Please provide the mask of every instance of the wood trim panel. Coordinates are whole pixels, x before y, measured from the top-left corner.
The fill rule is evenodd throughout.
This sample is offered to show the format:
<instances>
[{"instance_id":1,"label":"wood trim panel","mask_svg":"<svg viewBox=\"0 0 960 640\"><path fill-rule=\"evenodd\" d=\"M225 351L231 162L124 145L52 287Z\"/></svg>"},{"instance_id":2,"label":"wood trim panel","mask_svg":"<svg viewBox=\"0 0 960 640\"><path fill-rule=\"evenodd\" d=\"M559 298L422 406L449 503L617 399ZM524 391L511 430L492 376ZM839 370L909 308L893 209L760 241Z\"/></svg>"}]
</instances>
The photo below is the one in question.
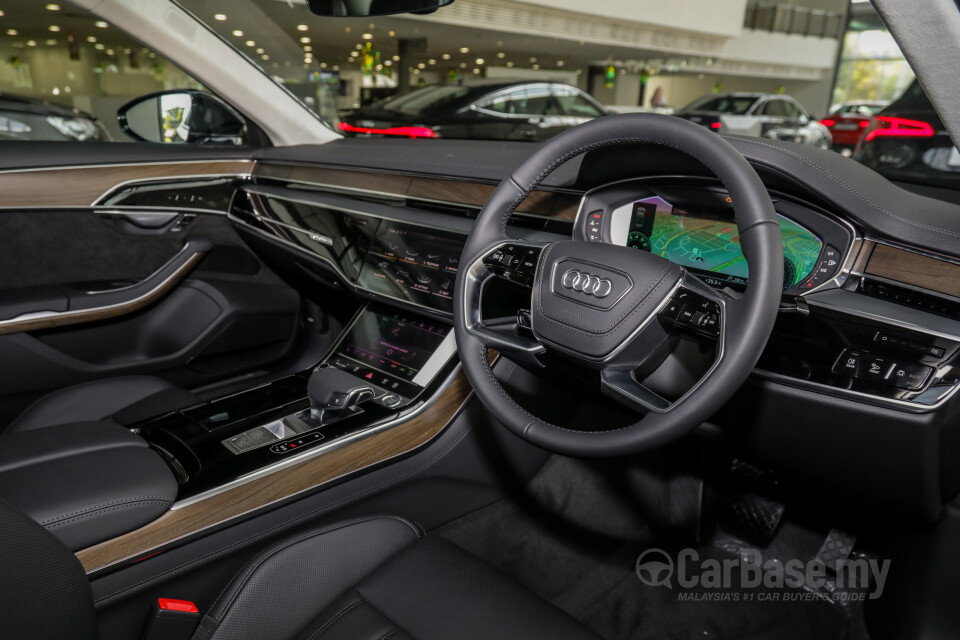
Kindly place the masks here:
<instances>
[{"instance_id":1,"label":"wood trim panel","mask_svg":"<svg viewBox=\"0 0 960 640\"><path fill-rule=\"evenodd\" d=\"M323 484L407 453L425 444L439 434L454 417L472 393L472 388L461 370L435 401L425 411L406 422L336 449L177 510L168 512L153 522L135 531L83 550L76 554L88 573L128 559L142 557L171 542L318 487Z\"/></svg>"},{"instance_id":2,"label":"wood trim panel","mask_svg":"<svg viewBox=\"0 0 960 640\"><path fill-rule=\"evenodd\" d=\"M864 240L853 266L852 271L858 274L864 274L875 246L875 242Z\"/></svg>"},{"instance_id":3,"label":"wood trim panel","mask_svg":"<svg viewBox=\"0 0 960 640\"><path fill-rule=\"evenodd\" d=\"M496 189L496 185L472 182L340 169L297 165L267 164L260 163L255 172L255 176L353 189L364 189L398 196L444 202L477 207L483 206ZM573 221L579 208L580 198L576 195L535 189L518 208L520 212Z\"/></svg>"},{"instance_id":4,"label":"wood trim panel","mask_svg":"<svg viewBox=\"0 0 960 640\"><path fill-rule=\"evenodd\" d=\"M0 207L78 206L85 207L93 204L104 195L120 185L132 181L229 175L250 175L255 163L246 160L222 161L151 163L26 170L0 172Z\"/></svg>"},{"instance_id":5,"label":"wood trim panel","mask_svg":"<svg viewBox=\"0 0 960 640\"><path fill-rule=\"evenodd\" d=\"M873 250L864 273L897 281L960 298L960 265L878 243Z\"/></svg>"}]
</instances>

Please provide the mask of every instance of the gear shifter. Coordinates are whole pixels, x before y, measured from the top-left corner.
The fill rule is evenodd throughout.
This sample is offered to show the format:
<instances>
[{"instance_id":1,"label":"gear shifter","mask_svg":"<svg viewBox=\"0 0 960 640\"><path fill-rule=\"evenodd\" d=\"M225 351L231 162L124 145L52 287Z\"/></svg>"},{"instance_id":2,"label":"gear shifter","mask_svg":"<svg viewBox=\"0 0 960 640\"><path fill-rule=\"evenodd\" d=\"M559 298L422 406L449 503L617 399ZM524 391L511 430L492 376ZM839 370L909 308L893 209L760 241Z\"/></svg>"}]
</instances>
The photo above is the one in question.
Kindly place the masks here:
<instances>
[{"instance_id":1,"label":"gear shifter","mask_svg":"<svg viewBox=\"0 0 960 640\"><path fill-rule=\"evenodd\" d=\"M369 385L343 370L333 367L323 365L314 369L309 379L307 391L311 407L311 415L322 425L330 422L340 416L344 410L355 406L375 396L373 388Z\"/></svg>"}]
</instances>

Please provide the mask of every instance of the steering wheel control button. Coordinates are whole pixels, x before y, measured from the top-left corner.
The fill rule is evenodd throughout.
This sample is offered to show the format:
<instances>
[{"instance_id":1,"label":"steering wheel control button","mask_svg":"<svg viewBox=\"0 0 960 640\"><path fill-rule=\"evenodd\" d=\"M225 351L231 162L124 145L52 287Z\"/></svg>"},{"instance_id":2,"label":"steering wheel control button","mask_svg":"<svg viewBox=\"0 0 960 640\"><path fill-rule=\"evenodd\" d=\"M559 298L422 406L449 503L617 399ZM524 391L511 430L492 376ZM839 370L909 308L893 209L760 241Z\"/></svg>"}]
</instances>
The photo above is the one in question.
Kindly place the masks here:
<instances>
[{"instance_id":1,"label":"steering wheel control button","mask_svg":"<svg viewBox=\"0 0 960 640\"><path fill-rule=\"evenodd\" d=\"M859 378L861 369L861 355L857 352L849 350L844 350L833 367L834 374L842 375L853 378Z\"/></svg>"},{"instance_id":2,"label":"steering wheel control button","mask_svg":"<svg viewBox=\"0 0 960 640\"><path fill-rule=\"evenodd\" d=\"M673 326L683 330L691 331L700 336L715 338L719 336L720 324L720 308L717 303L704 297L683 289L681 289L659 314L661 321L668 326Z\"/></svg>"},{"instance_id":3,"label":"steering wheel control button","mask_svg":"<svg viewBox=\"0 0 960 640\"><path fill-rule=\"evenodd\" d=\"M888 381L892 386L902 389L914 391L922 389L932 374L933 368L925 365L909 364L907 365L896 365L890 373Z\"/></svg>"},{"instance_id":4,"label":"steering wheel control button","mask_svg":"<svg viewBox=\"0 0 960 640\"><path fill-rule=\"evenodd\" d=\"M483 260L483 264L497 275L526 286L531 286L535 276L541 250L537 248L518 245L505 245L486 256Z\"/></svg>"},{"instance_id":5,"label":"steering wheel control button","mask_svg":"<svg viewBox=\"0 0 960 640\"><path fill-rule=\"evenodd\" d=\"M528 309L519 309L517 313L517 324L521 327L527 329L532 329L532 320L531 311Z\"/></svg>"},{"instance_id":6,"label":"steering wheel control button","mask_svg":"<svg viewBox=\"0 0 960 640\"><path fill-rule=\"evenodd\" d=\"M317 431L310 433L275 444L270 447L270 451L276 454L284 454L289 453L303 449L320 442L325 437Z\"/></svg>"},{"instance_id":7,"label":"steering wheel control button","mask_svg":"<svg viewBox=\"0 0 960 640\"><path fill-rule=\"evenodd\" d=\"M602 242L603 210L601 209L590 212L587 216L586 227L586 236L589 242Z\"/></svg>"}]
</instances>

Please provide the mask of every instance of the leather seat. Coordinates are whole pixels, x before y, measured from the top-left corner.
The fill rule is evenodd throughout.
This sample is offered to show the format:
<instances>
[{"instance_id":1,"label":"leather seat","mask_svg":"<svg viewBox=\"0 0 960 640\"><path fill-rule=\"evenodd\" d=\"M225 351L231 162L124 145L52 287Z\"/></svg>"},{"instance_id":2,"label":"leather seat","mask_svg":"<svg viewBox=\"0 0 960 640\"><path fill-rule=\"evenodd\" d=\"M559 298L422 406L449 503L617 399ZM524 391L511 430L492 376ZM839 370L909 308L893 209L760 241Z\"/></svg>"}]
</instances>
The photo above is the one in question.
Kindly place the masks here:
<instances>
[{"instance_id":1,"label":"leather seat","mask_svg":"<svg viewBox=\"0 0 960 640\"><path fill-rule=\"evenodd\" d=\"M185 390L170 384L160 378L149 376L125 376L94 381L63 388L40 398L25 410L6 427L5 433L17 432L63 424L109 420L125 425L197 403L200 400Z\"/></svg>"},{"instance_id":2,"label":"leather seat","mask_svg":"<svg viewBox=\"0 0 960 640\"><path fill-rule=\"evenodd\" d=\"M477 558L439 538L424 537L422 530L400 518L376 517L325 527L277 544L261 553L243 568L201 620L193 640L257 640L264 638L299 640L486 640L490 638L533 638L601 640L580 623ZM0 500L0 530L4 531L0 554L0 638L42 638L48 640L92 640L96 636L92 596L79 562L49 533Z\"/></svg>"}]
</instances>

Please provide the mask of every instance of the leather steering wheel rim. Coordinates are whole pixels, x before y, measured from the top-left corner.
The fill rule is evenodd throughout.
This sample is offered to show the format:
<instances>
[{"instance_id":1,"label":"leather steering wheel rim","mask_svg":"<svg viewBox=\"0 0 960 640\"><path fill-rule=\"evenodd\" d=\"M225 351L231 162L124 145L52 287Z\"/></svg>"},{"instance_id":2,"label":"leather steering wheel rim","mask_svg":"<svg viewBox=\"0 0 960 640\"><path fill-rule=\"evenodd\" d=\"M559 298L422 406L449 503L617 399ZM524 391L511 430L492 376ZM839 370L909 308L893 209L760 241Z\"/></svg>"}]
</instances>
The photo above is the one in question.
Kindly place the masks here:
<instances>
[{"instance_id":1,"label":"leather steering wheel rim","mask_svg":"<svg viewBox=\"0 0 960 640\"><path fill-rule=\"evenodd\" d=\"M543 449L569 456L602 457L625 455L657 447L689 433L722 406L744 382L758 360L772 330L782 294L783 250L779 225L771 199L755 170L734 147L718 135L688 121L658 114L625 114L603 117L568 130L545 143L501 182L481 211L462 253L455 294L454 321L456 338L464 372L486 408L514 433ZM471 289L469 270L498 246L511 240L506 233L508 220L525 198L551 173L567 161L589 151L620 145L646 145L672 148L698 160L719 179L732 198L742 248L750 273L746 290L723 306L723 330L718 357L711 371L687 395L664 412L649 412L633 425L611 430L575 430L551 424L526 411L509 396L495 377L487 356L489 345L472 327L472 317L479 317L479 300ZM540 262L539 271L549 267Z\"/></svg>"}]
</instances>

